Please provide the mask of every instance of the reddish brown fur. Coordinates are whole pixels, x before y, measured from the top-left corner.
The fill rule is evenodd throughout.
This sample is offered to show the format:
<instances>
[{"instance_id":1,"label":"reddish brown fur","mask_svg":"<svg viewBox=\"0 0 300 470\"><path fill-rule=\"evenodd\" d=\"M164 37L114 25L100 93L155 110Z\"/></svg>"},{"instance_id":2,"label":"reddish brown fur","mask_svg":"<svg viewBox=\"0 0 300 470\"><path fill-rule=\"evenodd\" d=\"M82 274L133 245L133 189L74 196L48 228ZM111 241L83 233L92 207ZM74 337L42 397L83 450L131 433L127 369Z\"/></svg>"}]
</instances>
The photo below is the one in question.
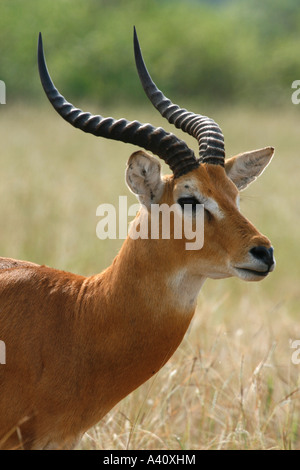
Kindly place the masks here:
<instances>
[{"instance_id":1,"label":"reddish brown fur","mask_svg":"<svg viewBox=\"0 0 300 470\"><path fill-rule=\"evenodd\" d=\"M99 421L115 404L158 371L178 347L188 327L195 310L197 296L191 296L190 301L183 304L180 298L183 293L170 282L182 270L186 270L190 279L206 277L211 266L219 266L220 272L226 271L227 259L242 260L254 243L270 246L269 240L263 236L241 215L236 206L237 189L227 177L223 168L212 165L202 165L190 174L175 181L172 177L165 178L165 188L161 202L172 204L178 187L192 177L203 193L215 199L226 216L205 225L205 245L197 252L184 250L185 240L134 240L127 238L112 265L100 274L88 278L25 262L0 258L0 339L6 343L7 364L0 366L0 448L71 448L85 431Z\"/></svg>"}]
</instances>

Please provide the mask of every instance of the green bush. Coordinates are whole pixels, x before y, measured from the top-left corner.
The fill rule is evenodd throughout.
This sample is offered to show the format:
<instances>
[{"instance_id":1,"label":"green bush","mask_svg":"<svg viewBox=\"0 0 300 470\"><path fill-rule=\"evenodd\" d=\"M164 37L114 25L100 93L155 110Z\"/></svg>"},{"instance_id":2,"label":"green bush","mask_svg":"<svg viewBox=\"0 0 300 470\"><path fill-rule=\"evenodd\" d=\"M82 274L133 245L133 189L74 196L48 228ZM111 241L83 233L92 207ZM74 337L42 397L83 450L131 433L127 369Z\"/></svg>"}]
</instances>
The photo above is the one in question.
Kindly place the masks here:
<instances>
[{"instance_id":1,"label":"green bush","mask_svg":"<svg viewBox=\"0 0 300 470\"><path fill-rule=\"evenodd\" d=\"M0 79L5 81L7 88L7 99L44 100L39 82L36 63L36 51L38 32L42 30L49 69L58 88L72 100L80 99L107 102L139 102L145 99L136 74L133 56L132 29L136 25L146 62L156 83L175 101L193 100L217 103L232 102L257 103L280 103L290 99L292 81L300 78L300 62L297 57L300 46L299 26L300 20L298 0L205 1L187 0L62 0L54 2L50 0L5 0L0 5Z\"/></svg>"}]
</instances>

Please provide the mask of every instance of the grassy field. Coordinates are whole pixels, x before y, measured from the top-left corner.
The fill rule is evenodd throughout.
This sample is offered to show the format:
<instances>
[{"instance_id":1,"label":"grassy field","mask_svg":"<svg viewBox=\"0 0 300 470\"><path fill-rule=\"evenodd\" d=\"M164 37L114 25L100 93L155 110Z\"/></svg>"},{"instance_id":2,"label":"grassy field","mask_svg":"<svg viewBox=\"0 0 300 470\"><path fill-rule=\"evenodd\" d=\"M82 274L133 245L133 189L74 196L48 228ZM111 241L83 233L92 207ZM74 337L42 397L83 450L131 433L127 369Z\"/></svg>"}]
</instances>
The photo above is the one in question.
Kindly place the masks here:
<instances>
[{"instance_id":1,"label":"grassy field","mask_svg":"<svg viewBox=\"0 0 300 470\"><path fill-rule=\"evenodd\" d=\"M248 284L236 279L217 281L208 280L201 291L194 320L180 347L165 367L153 378L117 405L100 424L87 433L79 447L83 449L300 449L300 365L292 364L291 340L300 339L299 305L300 301L299 274L300 256L298 246L300 235L299 183L300 166L299 146L300 107L292 106L289 110L259 111L240 109L203 110L211 114L224 130L227 155L270 145L276 148L274 160L260 179L241 195L241 210L273 242L277 264L276 270L264 282ZM86 275L97 273L110 264L122 243L118 240L99 241L96 236L96 207L102 203L117 204L119 195L128 195L133 204L135 200L126 188L124 177L126 160L135 147L90 136L71 128L46 104L40 108L12 105L1 106L0 123L1 156L0 195L1 207L0 256L19 258ZM154 111L127 109L100 109L101 114L147 121L170 128ZM185 140L196 150L195 141L184 135Z\"/></svg>"}]
</instances>

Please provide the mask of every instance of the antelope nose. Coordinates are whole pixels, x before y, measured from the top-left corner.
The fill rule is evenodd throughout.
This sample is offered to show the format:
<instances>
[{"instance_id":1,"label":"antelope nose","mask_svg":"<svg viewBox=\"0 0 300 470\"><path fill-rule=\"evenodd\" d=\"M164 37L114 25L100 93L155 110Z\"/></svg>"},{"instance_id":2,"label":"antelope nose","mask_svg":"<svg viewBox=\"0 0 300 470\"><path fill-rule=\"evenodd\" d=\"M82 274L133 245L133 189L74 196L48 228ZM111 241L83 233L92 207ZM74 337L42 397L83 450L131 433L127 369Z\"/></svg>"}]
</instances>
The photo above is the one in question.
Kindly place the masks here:
<instances>
[{"instance_id":1,"label":"antelope nose","mask_svg":"<svg viewBox=\"0 0 300 470\"><path fill-rule=\"evenodd\" d=\"M267 265L269 270L272 266L274 266L275 262L273 254L273 247L267 248L264 246L256 246L251 249L250 252L256 259L263 262Z\"/></svg>"}]
</instances>

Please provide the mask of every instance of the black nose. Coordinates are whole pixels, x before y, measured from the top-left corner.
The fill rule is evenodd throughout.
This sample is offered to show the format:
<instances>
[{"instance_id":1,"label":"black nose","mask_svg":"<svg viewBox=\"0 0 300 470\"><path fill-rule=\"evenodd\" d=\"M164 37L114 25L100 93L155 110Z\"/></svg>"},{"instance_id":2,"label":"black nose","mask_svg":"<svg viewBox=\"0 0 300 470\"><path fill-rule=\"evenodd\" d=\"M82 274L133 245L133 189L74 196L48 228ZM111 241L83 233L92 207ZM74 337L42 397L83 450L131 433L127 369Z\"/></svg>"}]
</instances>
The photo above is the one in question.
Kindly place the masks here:
<instances>
[{"instance_id":1,"label":"black nose","mask_svg":"<svg viewBox=\"0 0 300 470\"><path fill-rule=\"evenodd\" d=\"M268 248L267 248L263 246L256 246L250 250L250 252L254 257L260 261L264 262L269 268L274 264L273 249L272 247Z\"/></svg>"}]
</instances>

